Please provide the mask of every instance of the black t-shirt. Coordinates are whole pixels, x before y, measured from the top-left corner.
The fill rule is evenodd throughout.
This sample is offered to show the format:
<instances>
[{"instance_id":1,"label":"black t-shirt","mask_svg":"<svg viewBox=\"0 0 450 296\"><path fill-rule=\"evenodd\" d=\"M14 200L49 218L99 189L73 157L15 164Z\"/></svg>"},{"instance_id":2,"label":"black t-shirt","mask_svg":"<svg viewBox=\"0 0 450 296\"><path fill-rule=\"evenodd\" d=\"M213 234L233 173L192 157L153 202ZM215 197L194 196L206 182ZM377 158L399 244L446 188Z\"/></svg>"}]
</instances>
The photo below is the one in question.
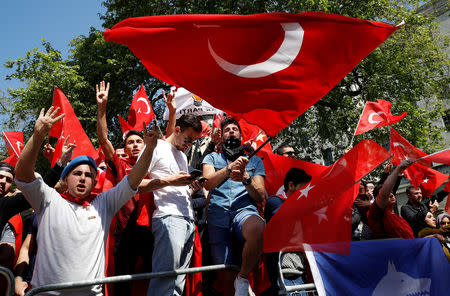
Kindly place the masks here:
<instances>
[{"instance_id":1,"label":"black t-shirt","mask_svg":"<svg viewBox=\"0 0 450 296\"><path fill-rule=\"evenodd\" d=\"M12 196L0 196L0 229L3 229L8 220L15 215L31 207L21 192L17 194Z\"/></svg>"}]
</instances>

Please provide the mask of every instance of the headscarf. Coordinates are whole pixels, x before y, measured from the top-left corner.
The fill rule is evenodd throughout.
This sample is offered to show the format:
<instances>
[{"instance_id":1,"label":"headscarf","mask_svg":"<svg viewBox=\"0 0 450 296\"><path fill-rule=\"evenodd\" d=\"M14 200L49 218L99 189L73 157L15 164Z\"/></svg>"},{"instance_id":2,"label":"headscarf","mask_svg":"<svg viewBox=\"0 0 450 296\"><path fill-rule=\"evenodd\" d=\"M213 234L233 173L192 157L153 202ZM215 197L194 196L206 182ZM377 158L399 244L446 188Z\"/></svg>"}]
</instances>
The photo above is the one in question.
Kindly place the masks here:
<instances>
[{"instance_id":1,"label":"headscarf","mask_svg":"<svg viewBox=\"0 0 450 296\"><path fill-rule=\"evenodd\" d=\"M445 217L446 218L450 219L450 214L444 212L444 213L439 214L436 219L437 224L437 228L440 228L441 226L442 221Z\"/></svg>"}]
</instances>

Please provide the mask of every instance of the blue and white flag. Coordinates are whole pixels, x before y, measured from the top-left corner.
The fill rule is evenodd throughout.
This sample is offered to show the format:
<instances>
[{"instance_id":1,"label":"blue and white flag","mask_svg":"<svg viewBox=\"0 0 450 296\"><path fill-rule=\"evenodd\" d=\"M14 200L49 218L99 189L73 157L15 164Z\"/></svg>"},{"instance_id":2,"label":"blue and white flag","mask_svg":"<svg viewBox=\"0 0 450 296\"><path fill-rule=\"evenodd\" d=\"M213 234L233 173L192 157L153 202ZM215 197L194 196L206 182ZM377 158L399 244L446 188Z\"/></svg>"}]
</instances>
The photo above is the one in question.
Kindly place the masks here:
<instances>
[{"instance_id":1,"label":"blue and white flag","mask_svg":"<svg viewBox=\"0 0 450 296\"><path fill-rule=\"evenodd\" d=\"M306 251L306 253L311 269L319 296L332 295L384 296L389 295L409 296L442 295L450 295L450 264L446 257L440 244L434 237L424 239L403 239L397 240L352 242L350 255L344 255L331 253Z\"/></svg>"}]
</instances>

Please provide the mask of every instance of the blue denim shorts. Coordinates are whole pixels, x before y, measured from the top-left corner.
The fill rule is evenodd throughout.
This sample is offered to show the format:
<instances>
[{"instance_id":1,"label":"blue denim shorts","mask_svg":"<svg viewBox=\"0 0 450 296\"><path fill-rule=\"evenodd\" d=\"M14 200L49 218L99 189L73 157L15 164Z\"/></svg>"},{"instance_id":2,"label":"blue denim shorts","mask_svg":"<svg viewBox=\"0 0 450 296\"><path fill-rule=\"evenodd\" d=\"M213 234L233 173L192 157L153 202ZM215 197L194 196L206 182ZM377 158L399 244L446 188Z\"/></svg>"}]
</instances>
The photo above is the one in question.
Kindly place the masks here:
<instances>
[{"instance_id":1,"label":"blue denim shorts","mask_svg":"<svg viewBox=\"0 0 450 296\"><path fill-rule=\"evenodd\" d=\"M241 250L242 246L245 241L244 237L242 235L242 227L246 219L251 216L256 216L264 220L259 214L257 210L252 208L246 208L239 211L232 220L231 227L224 227L208 224L209 239L212 259L214 264L231 264L240 265L241 257Z\"/></svg>"}]
</instances>

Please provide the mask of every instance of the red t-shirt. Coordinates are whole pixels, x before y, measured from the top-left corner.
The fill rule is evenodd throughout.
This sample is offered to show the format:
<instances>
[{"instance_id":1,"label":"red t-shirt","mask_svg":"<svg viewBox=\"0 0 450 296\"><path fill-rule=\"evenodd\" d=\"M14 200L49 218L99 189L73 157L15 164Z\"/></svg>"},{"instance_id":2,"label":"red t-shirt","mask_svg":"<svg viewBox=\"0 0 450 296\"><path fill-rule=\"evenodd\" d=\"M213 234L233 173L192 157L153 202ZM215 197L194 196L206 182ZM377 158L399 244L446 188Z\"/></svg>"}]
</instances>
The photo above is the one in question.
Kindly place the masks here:
<instances>
[{"instance_id":1,"label":"red t-shirt","mask_svg":"<svg viewBox=\"0 0 450 296\"><path fill-rule=\"evenodd\" d=\"M388 238L414 238L413 232L409 224L401 217L390 210L386 209L383 210L379 208L375 201L373 202L367 214L368 218L368 222L369 226L373 233L373 238L377 239Z\"/></svg>"}]
</instances>

